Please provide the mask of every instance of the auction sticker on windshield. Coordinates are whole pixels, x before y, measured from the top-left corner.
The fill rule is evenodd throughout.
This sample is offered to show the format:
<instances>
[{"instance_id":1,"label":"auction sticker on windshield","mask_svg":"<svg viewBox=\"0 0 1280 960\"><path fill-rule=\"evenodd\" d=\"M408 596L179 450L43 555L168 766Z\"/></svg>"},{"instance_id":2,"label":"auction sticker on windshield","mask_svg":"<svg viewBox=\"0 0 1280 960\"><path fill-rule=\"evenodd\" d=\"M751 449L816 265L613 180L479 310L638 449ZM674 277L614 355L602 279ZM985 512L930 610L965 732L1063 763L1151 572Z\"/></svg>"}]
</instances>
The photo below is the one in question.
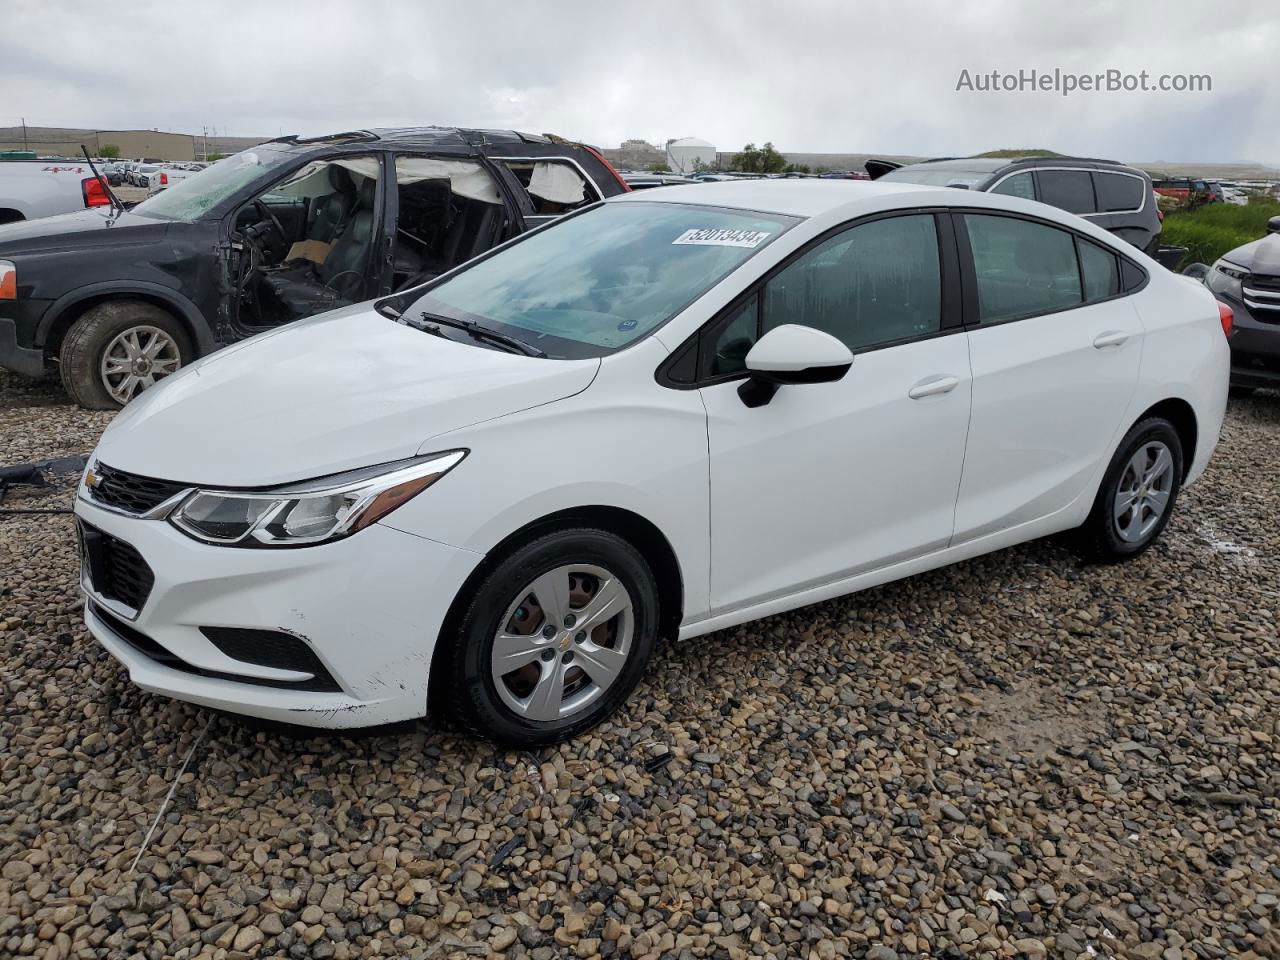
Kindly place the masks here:
<instances>
[{"instance_id":1,"label":"auction sticker on windshield","mask_svg":"<svg viewBox=\"0 0 1280 960\"><path fill-rule=\"evenodd\" d=\"M720 228L694 228L686 231L673 241L673 245L710 245L755 248L772 234L767 231L747 230Z\"/></svg>"}]
</instances>

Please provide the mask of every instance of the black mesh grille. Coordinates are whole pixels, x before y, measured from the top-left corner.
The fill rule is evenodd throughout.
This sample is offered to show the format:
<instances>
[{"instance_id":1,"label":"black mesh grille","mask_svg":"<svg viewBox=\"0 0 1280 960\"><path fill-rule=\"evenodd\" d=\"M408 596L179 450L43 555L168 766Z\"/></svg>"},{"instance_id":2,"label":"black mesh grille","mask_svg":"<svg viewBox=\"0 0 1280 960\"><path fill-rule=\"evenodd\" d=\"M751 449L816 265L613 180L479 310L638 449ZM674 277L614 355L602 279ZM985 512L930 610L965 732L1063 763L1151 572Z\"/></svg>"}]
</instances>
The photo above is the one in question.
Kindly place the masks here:
<instances>
[{"instance_id":1,"label":"black mesh grille","mask_svg":"<svg viewBox=\"0 0 1280 960\"><path fill-rule=\"evenodd\" d=\"M328 672L316 661L316 671L301 667L284 667L288 669L307 669L315 674L311 680L293 683L250 677L211 670L192 665L156 641L95 603L88 601L88 610L102 622L121 640L138 652L159 664L175 670L203 677L253 685L318 692L335 692L341 689ZM247 634L264 633L275 636L271 631L234 631ZM302 643L289 635L281 635L297 643ZM208 630L220 628L201 628L208 637ZM308 647L307 652L314 658L314 654Z\"/></svg>"},{"instance_id":2,"label":"black mesh grille","mask_svg":"<svg viewBox=\"0 0 1280 960\"><path fill-rule=\"evenodd\" d=\"M279 686L285 686L316 691L335 691L340 689L311 647L303 640L290 634L276 631L219 627L200 627L201 631L221 652L235 660L276 669L313 673L313 680L294 683L280 682Z\"/></svg>"},{"instance_id":3,"label":"black mesh grille","mask_svg":"<svg viewBox=\"0 0 1280 960\"><path fill-rule=\"evenodd\" d=\"M138 551L132 545L80 520L79 525L80 543L91 586L103 597L117 601L135 610L141 610L154 585L154 573Z\"/></svg>"},{"instance_id":4,"label":"black mesh grille","mask_svg":"<svg viewBox=\"0 0 1280 960\"><path fill-rule=\"evenodd\" d=\"M99 479L98 484L90 489L90 494L93 499L107 506L135 514L142 514L158 506L190 485L146 477L118 470L99 463L95 465L94 472Z\"/></svg>"}]
</instances>

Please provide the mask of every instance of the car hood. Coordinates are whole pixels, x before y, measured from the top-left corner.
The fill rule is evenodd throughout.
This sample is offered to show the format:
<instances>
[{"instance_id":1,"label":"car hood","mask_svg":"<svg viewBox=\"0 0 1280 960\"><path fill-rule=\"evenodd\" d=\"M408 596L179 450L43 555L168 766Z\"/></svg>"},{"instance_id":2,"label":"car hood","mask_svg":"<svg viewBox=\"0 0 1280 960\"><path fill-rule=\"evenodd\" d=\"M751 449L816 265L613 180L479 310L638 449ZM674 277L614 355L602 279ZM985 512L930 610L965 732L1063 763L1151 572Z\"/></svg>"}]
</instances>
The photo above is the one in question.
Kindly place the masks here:
<instances>
[{"instance_id":1,"label":"car hood","mask_svg":"<svg viewBox=\"0 0 1280 960\"><path fill-rule=\"evenodd\" d=\"M237 344L180 371L127 406L105 431L95 455L106 465L151 477L208 486L258 487L298 481L413 456L435 437L441 450L451 448L447 432L570 396L588 388L600 366L599 359L566 361L532 358L445 339L400 324L362 304L296 323Z\"/></svg>"},{"instance_id":2,"label":"car hood","mask_svg":"<svg viewBox=\"0 0 1280 960\"><path fill-rule=\"evenodd\" d=\"M154 219L105 207L99 207L59 215L0 225L0 254L29 250L50 250L72 245L79 246L87 242L118 243L126 237L138 239L162 236L167 230L171 221Z\"/></svg>"},{"instance_id":3,"label":"car hood","mask_svg":"<svg viewBox=\"0 0 1280 960\"><path fill-rule=\"evenodd\" d=\"M1225 255L1225 259L1258 274L1269 275L1280 275L1280 234L1273 234L1234 249Z\"/></svg>"}]
</instances>

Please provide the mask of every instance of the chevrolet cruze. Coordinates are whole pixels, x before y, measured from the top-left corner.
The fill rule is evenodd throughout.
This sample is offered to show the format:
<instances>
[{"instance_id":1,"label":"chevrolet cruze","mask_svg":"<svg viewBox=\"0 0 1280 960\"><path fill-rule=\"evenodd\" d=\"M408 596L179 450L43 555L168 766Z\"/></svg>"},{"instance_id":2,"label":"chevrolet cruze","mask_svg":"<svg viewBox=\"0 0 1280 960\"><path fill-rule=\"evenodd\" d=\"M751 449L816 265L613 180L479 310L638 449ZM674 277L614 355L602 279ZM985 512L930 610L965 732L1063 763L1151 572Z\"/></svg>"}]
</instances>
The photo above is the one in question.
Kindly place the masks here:
<instances>
[{"instance_id":1,"label":"chevrolet cruze","mask_svg":"<svg viewBox=\"0 0 1280 960\"><path fill-rule=\"evenodd\" d=\"M914 185L835 181L748 181L667 188L611 198L515 240L424 286L267 333L193 364L128 406L107 429L87 468L76 505L88 628L144 689L221 709L309 726L354 727L441 713L484 736L519 745L559 741L597 724L627 700L658 643L689 638L1065 530L1102 560L1136 557L1162 533L1182 488L1202 474L1216 444L1226 402L1231 314L1202 286L1175 275L1084 219L1017 197Z\"/></svg>"}]
</instances>

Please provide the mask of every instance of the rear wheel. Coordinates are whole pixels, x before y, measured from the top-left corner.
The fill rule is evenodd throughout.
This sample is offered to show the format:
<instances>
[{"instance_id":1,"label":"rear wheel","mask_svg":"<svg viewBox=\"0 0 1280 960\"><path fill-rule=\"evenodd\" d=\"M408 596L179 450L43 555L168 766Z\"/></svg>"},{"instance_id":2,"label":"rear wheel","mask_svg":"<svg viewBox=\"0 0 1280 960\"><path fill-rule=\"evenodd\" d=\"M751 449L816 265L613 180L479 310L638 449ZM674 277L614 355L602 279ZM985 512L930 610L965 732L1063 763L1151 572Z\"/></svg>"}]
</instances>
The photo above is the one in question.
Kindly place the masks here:
<instances>
[{"instance_id":1,"label":"rear wheel","mask_svg":"<svg viewBox=\"0 0 1280 960\"><path fill-rule=\"evenodd\" d=\"M1153 417L1140 422L1131 429L1119 446L1105 475L1090 515L1079 531L1083 551L1093 559L1112 562L1131 558L1145 551L1158 537L1170 519L1183 478L1183 452L1179 435L1171 423L1163 418Z\"/></svg>"},{"instance_id":2,"label":"rear wheel","mask_svg":"<svg viewBox=\"0 0 1280 960\"><path fill-rule=\"evenodd\" d=\"M579 528L546 535L512 552L482 581L463 616L447 664L451 712L468 730L496 741L520 745L548 744L568 739L592 727L614 712L634 690L650 658L658 629L658 599L655 579L644 557L630 544L608 531Z\"/></svg>"},{"instance_id":3,"label":"rear wheel","mask_svg":"<svg viewBox=\"0 0 1280 960\"><path fill-rule=\"evenodd\" d=\"M125 405L138 394L193 360L193 352L189 336L179 321L164 309L145 301L121 300L102 303L87 310L75 323L65 337L59 355L61 378L67 392L79 405L91 409L114 409Z\"/></svg>"}]
</instances>

